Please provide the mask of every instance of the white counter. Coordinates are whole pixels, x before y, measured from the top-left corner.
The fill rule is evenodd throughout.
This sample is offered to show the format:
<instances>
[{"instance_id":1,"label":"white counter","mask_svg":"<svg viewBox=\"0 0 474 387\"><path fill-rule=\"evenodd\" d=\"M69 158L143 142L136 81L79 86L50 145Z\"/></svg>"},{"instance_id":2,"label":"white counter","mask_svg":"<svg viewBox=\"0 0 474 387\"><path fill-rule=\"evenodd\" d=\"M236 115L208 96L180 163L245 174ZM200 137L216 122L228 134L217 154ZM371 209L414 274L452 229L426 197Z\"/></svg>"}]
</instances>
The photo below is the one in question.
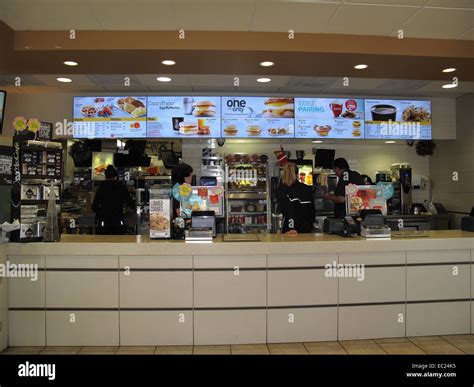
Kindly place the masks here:
<instances>
[{"instance_id":1,"label":"white counter","mask_svg":"<svg viewBox=\"0 0 474 387\"><path fill-rule=\"evenodd\" d=\"M152 241L131 236L63 236L61 243L10 244L5 247L10 262L38 264L40 271L36 282L26 279L9 279L9 346L52 345L182 345L261 343L316 341L470 333L474 331L473 295L474 267L471 262L474 255L474 233L454 231L431 231L428 238L380 240L331 236L299 235L295 238L278 235L261 236L260 242L224 242L219 237L213 244L188 244L181 241ZM325 265L346 265L346 277L341 277Z\"/></svg>"}]
</instances>

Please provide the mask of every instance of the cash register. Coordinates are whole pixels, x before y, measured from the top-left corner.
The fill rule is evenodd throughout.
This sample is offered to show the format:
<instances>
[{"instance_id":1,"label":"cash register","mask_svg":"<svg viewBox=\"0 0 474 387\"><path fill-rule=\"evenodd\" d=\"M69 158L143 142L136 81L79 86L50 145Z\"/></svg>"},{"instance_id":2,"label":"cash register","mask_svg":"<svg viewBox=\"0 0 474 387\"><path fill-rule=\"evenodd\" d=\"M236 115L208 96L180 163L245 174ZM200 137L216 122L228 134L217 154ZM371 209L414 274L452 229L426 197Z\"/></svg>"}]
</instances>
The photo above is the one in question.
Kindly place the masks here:
<instances>
[{"instance_id":1,"label":"cash register","mask_svg":"<svg viewBox=\"0 0 474 387\"><path fill-rule=\"evenodd\" d=\"M211 242L216 235L216 230L215 211L193 211L191 215L191 227L185 231L185 242Z\"/></svg>"}]
</instances>

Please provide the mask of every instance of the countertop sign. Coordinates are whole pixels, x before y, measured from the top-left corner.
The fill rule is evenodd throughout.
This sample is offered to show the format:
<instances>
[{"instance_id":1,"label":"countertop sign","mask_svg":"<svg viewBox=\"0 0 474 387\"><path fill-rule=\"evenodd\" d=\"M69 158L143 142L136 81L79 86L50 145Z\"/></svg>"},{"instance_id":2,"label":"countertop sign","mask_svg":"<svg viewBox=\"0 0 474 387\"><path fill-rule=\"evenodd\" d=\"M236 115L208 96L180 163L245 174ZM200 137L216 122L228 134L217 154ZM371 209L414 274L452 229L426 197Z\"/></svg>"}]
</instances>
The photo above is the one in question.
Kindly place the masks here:
<instances>
[{"instance_id":1,"label":"countertop sign","mask_svg":"<svg viewBox=\"0 0 474 387\"><path fill-rule=\"evenodd\" d=\"M13 173L12 169L13 165L13 147L0 146L0 185L7 185L12 184L13 180Z\"/></svg>"}]
</instances>

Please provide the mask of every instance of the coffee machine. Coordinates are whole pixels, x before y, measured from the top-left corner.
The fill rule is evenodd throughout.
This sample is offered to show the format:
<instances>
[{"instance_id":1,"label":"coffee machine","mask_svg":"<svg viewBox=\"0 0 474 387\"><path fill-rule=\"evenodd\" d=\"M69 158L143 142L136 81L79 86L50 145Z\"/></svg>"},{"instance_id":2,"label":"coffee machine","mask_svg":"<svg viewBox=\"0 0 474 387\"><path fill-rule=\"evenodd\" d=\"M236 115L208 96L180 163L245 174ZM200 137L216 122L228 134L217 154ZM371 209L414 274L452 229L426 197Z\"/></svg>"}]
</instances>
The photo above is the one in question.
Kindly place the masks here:
<instances>
[{"instance_id":1,"label":"coffee machine","mask_svg":"<svg viewBox=\"0 0 474 387\"><path fill-rule=\"evenodd\" d=\"M406 163L396 163L391 165L391 172L392 182L394 189L394 195L388 202L388 209L391 214L409 215L412 204L412 170L410 164Z\"/></svg>"}]
</instances>

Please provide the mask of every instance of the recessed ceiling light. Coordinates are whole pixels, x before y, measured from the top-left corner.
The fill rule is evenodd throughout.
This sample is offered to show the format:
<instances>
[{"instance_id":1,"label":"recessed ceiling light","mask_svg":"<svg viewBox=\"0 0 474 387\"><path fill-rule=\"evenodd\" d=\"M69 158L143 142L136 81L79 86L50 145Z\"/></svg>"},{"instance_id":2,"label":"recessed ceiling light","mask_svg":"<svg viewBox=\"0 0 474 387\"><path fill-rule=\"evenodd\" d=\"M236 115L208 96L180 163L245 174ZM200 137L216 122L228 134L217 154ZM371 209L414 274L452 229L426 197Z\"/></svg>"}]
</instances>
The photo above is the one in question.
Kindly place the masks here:
<instances>
[{"instance_id":1,"label":"recessed ceiling light","mask_svg":"<svg viewBox=\"0 0 474 387\"><path fill-rule=\"evenodd\" d=\"M78 62L72 61L65 61L64 64L68 66L78 66Z\"/></svg>"},{"instance_id":2,"label":"recessed ceiling light","mask_svg":"<svg viewBox=\"0 0 474 387\"><path fill-rule=\"evenodd\" d=\"M57 49L61 49L63 47L59 45L55 45L56 50Z\"/></svg>"},{"instance_id":3,"label":"recessed ceiling light","mask_svg":"<svg viewBox=\"0 0 474 387\"><path fill-rule=\"evenodd\" d=\"M393 144L397 142L395 141L391 140L389 141L385 141L386 144Z\"/></svg>"},{"instance_id":4,"label":"recessed ceiling light","mask_svg":"<svg viewBox=\"0 0 474 387\"><path fill-rule=\"evenodd\" d=\"M442 85L442 88L448 89L457 87L458 85L454 83L452 83L448 84Z\"/></svg>"},{"instance_id":5,"label":"recessed ceiling light","mask_svg":"<svg viewBox=\"0 0 474 387\"><path fill-rule=\"evenodd\" d=\"M56 79L58 80L56 81L64 83L69 83L73 81L69 78L60 77Z\"/></svg>"},{"instance_id":6,"label":"recessed ceiling light","mask_svg":"<svg viewBox=\"0 0 474 387\"><path fill-rule=\"evenodd\" d=\"M368 65L364 64L357 64L359 65L355 65L354 68L357 69L364 69L368 68Z\"/></svg>"},{"instance_id":7,"label":"recessed ceiling light","mask_svg":"<svg viewBox=\"0 0 474 387\"><path fill-rule=\"evenodd\" d=\"M170 82L172 79L169 77L157 77L157 81L162 82Z\"/></svg>"},{"instance_id":8,"label":"recessed ceiling light","mask_svg":"<svg viewBox=\"0 0 474 387\"><path fill-rule=\"evenodd\" d=\"M264 61L260 63L261 66L266 67L270 67L274 65L274 62L268 61Z\"/></svg>"},{"instance_id":9,"label":"recessed ceiling light","mask_svg":"<svg viewBox=\"0 0 474 387\"><path fill-rule=\"evenodd\" d=\"M456 68L446 68L442 70L442 72L447 73L453 72L456 71Z\"/></svg>"},{"instance_id":10,"label":"recessed ceiling light","mask_svg":"<svg viewBox=\"0 0 474 387\"><path fill-rule=\"evenodd\" d=\"M323 143L323 141L321 140L313 140L312 143Z\"/></svg>"},{"instance_id":11,"label":"recessed ceiling light","mask_svg":"<svg viewBox=\"0 0 474 387\"><path fill-rule=\"evenodd\" d=\"M271 82L271 78L259 78L258 77L257 82L262 83L266 83Z\"/></svg>"},{"instance_id":12,"label":"recessed ceiling light","mask_svg":"<svg viewBox=\"0 0 474 387\"><path fill-rule=\"evenodd\" d=\"M165 65L175 65L176 63L175 61L171 60L163 60L161 63Z\"/></svg>"},{"instance_id":13,"label":"recessed ceiling light","mask_svg":"<svg viewBox=\"0 0 474 387\"><path fill-rule=\"evenodd\" d=\"M25 49L29 50L30 49L33 47L29 46L25 46Z\"/></svg>"}]
</instances>

